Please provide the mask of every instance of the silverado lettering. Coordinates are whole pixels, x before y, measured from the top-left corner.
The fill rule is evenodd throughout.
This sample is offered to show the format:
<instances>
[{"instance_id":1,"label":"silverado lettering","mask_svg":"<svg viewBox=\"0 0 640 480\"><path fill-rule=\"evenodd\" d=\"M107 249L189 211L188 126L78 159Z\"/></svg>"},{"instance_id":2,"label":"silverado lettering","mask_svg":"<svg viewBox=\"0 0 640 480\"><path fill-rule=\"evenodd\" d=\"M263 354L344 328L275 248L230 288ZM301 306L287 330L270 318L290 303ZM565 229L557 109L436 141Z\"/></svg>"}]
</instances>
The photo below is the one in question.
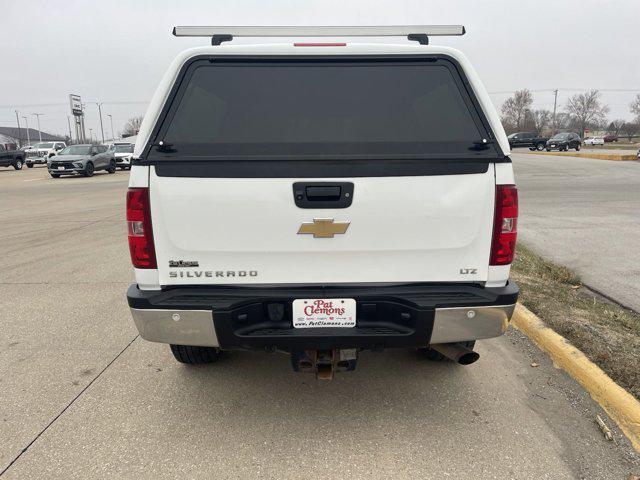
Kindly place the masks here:
<instances>
[{"instance_id":1,"label":"silverado lettering","mask_svg":"<svg viewBox=\"0 0 640 480\"><path fill-rule=\"evenodd\" d=\"M197 278L204 277L208 278L217 277L257 277L259 272L255 271L206 271L198 270L196 271L169 271L169 278Z\"/></svg>"}]
</instances>

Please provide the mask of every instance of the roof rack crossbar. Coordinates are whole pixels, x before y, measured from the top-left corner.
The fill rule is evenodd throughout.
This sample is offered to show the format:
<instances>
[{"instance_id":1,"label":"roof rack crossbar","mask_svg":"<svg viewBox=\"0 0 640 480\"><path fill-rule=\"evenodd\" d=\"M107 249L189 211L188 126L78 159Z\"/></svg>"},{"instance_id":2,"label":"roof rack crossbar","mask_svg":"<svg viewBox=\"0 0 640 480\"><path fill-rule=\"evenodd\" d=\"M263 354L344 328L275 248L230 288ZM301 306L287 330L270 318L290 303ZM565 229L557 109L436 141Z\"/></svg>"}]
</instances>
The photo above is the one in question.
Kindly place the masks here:
<instances>
[{"instance_id":1,"label":"roof rack crossbar","mask_svg":"<svg viewBox=\"0 0 640 480\"><path fill-rule=\"evenodd\" d=\"M173 30L173 35L179 37L231 37L336 37L390 36L411 36L410 40L417 40L432 36L460 36L466 33L465 27L461 25L410 25L406 26L176 26Z\"/></svg>"}]
</instances>

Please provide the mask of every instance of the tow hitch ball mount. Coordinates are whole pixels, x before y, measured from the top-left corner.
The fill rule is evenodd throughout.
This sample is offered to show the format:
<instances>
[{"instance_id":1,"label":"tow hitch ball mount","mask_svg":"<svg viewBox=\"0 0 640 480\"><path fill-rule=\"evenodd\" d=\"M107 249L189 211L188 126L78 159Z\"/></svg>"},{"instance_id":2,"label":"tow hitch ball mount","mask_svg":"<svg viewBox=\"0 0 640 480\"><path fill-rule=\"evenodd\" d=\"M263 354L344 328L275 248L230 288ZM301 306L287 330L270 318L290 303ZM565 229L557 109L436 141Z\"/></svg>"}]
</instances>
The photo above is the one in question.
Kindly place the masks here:
<instances>
[{"instance_id":1,"label":"tow hitch ball mount","mask_svg":"<svg viewBox=\"0 0 640 480\"><path fill-rule=\"evenodd\" d=\"M314 373L317 379L322 380L332 380L334 372L351 371L355 370L357 363L357 349L334 349L332 350L309 350L292 352L291 356L292 366L295 372L301 372Z\"/></svg>"}]
</instances>

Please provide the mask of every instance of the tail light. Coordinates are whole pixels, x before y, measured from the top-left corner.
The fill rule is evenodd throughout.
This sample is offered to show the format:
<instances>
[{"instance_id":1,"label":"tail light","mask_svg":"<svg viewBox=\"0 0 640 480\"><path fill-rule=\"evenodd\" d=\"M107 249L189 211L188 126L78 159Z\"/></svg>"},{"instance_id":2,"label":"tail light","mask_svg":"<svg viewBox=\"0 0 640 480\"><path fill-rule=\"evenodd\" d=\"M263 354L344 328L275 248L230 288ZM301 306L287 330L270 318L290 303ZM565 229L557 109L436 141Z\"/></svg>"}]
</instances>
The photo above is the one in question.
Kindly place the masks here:
<instances>
[{"instance_id":1,"label":"tail light","mask_svg":"<svg viewBox=\"0 0 640 480\"><path fill-rule=\"evenodd\" d=\"M151 220L149 193L148 188L129 188L127 192L126 203L126 216L128 232L128 240L132 264L135 268L146 269L153 269L157 268Z\"/></svg>"},{"instance_id":2,"label":"tail light","mask_svg":"<svg viewBox=\"0 0 640 480\"><path fill-rule=\"evenodd\" d=\"M507 265L513 262L516 244L518 215L518 202L517 187L514 185L496 185L495 210L493 233L490 261L490 265Z\"/></svg>"}]
</instances>

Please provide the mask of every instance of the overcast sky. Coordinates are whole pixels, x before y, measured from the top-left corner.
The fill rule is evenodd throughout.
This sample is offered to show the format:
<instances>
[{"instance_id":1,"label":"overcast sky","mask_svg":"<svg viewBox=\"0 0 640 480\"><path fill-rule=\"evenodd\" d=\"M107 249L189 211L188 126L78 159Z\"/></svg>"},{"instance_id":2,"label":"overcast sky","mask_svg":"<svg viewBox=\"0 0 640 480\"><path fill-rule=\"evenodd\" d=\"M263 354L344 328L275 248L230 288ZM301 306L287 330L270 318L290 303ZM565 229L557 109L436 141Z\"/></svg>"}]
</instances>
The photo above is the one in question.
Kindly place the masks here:
<instances>
[{"instance_id":1,"label":"overcast sky","mask_svg":"<svg viewBox=\"0 0 640 480\"><path fill-rule=\"evenodd\" d=\"M15 110L28 117L29 127L37 126L33 113L45 113L41 118L42 131L67 134L68 93L80 94L87 105L87 124L99 138L100 128L96 101L104 102L105 136L110 137L111 128L107 114L112 114L116 133L131 116L144 114L148 102L167 66L178 52L189 47L208 44L205 38L174 38L170 32L174 25L345 25L465 24L468 33L464 37L436 39L432 42L456 47L464 52L475 66L498 108L511 91L527 87L534 92L535 108L553 108L553 89L558 88L560 110L569 96L585 89L600 89L611 110L610 118L630 118L628 105L640 90L640 0L518 0L385 0L136 0L126 1L0 0L0 126L16 126Z\"/></svg>"}]
</instances>

